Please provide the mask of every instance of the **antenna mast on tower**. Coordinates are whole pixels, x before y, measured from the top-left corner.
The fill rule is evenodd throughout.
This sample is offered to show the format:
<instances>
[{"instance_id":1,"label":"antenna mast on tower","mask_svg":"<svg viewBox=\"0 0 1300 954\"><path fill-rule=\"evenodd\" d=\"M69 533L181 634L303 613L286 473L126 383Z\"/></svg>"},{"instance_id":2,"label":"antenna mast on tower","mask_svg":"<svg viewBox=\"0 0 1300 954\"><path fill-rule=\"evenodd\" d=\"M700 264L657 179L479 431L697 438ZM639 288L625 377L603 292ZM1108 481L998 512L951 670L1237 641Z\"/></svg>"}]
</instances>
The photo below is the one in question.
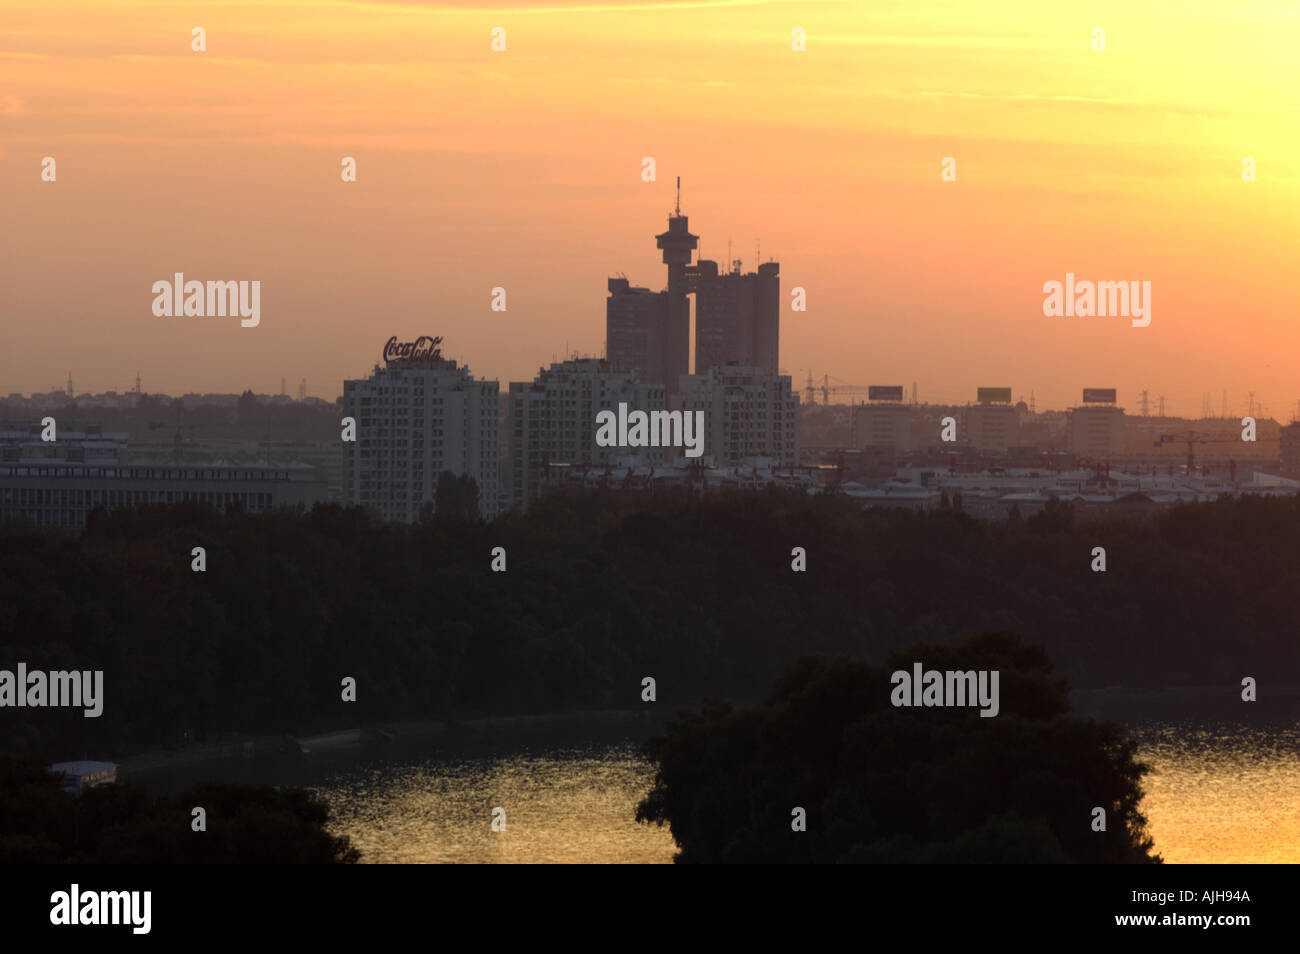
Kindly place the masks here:
<instances>
[{"instance_id":1,"label":"antenna mast on tower","mask_svg":"<svg viewBox=\"0 0 1300 954\"><path fill-rule=\"evenodd\" d=\"M674 212L674 216L680 217L680 176L676 176L676 203Z\"/></svg>"}]
</instances>

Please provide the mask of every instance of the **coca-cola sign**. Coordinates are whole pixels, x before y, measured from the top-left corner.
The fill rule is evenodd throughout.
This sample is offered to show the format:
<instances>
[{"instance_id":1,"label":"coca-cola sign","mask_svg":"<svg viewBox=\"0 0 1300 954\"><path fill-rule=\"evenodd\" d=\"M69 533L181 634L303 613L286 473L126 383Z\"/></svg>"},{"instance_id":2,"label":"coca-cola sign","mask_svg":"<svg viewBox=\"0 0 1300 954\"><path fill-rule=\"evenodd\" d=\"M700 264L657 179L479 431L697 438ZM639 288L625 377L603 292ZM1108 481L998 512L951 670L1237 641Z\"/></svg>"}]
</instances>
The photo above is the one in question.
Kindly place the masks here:
<instances>
[{"instance_id":1,"label":"coca-cola sign","mask_svg":"<svg viewBox=\"0 0 1300 954\"><path fill-rule=\"evenodd\" d=\"M383 348L383 357L386 362L402 361L414 361L429 362L441 360L440 347L443 340L441 336L436 337L422 336L411 342L399 342L395 335L389 339Z\"/></svg>"}]
</instances>

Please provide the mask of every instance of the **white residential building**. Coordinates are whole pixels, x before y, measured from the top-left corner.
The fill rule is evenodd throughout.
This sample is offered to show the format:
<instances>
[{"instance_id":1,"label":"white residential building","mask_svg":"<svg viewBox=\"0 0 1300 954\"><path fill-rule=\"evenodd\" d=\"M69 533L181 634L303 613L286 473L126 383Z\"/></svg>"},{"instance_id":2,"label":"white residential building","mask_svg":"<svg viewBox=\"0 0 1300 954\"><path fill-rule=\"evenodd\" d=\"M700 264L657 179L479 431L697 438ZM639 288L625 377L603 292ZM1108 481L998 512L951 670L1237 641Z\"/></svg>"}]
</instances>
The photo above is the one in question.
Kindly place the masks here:
<instances>
[{"instance_id":1,"label":"white residential building","mask_svg":"<svg viewBox=\"0 0 1300 954\"><path fill-rule=\"evenodd\" d=\"M596 443L597 415L602 410L616 411L622 402L631 410L653 411L665 409L665 388L661 383L642 383L633 372L612 371L608 361L598 358L579 358L551 364L549 369L542 368L532 382L511 382L509 388L507 455L508 505L524 509L535 499L551 465L564 464L599 470L636 460L649 466L670 461L673 450L656 447L601 447Z\"/></svg>"},{"instance_id":2,"label":"white residential building","mask_svg":"<svg viewBox=\"0 0 1300 954\"><path fill-rule=\"evenodd\" d=\"M498 381L475 381L467 367L458 367L455 361L441 358L438 349L415 349L419 357L386 357L386 367L377 366L369 379L344 381L344 416L356 419L356 441L343 441L343 499L347 504L363 506L394 522L414 522L426 502L434 504L439 475L444 472L473 477L478 484L480 516L490 519L499 511L499 441Z\"/></svg>"},{"instance_id":3,"label":"white residential building","mask_svg":"<svg viewBox=\"0 0 1300 954\"><path fill-rule=\"evenodd\" d=\"M772 373L758 367L727 364L713 367L701 374L681 376L676 405L687 412L704 411L705 432L703 455L719 466L735 466L750 458L768 458L785 467L799 464L799 397L792 389L791 376ZM679 450L674 459L682 457Z\"/></svg>"}]
</instances>

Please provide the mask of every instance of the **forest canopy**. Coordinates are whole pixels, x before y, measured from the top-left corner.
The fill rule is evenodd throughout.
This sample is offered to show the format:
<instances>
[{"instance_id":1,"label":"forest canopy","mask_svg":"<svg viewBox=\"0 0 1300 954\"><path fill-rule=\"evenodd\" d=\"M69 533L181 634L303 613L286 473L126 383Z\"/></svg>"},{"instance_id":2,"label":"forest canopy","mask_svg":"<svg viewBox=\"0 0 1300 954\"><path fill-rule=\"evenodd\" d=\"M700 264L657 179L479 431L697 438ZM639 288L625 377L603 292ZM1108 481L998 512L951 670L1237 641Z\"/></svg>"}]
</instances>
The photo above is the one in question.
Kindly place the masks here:
<instances>
[{"instance_id":1,"label":"forest canopy","mask_svg":"<svg viewBox=\"0 0 1300 954\"><path fill-rule=\"evenodd\" d=\"M1065 682L1056 679L1042 649L1007 633L986 633L957 646L920 644L895 653L880 667L846 658L804 657L785 671L761 707L736 711L721 702L679 715L647 748L658 767L654 787L637 809L637 820L669 825L681 849L676 860L683 863L1135 863L1157 861L1141 810L1143 765L1118 725L1070 718ZM940 671L1000 671L1001 712L988 720L969 707L903 708L891 704L891 672L910 668L915 660Z\"/></svg>"},{"instance_id":2,"label":"forest canopy","mask_svg":"<svg viewBox=\"0 0 1300 954\"><path fill-rule=\"evenodd\" d=\"M78 710L4 708L5 748L48 758L119 759L146 747L260 733L298 733L393 720L638 707L642 678L656 678L660 706L694 705L707 696L757 701L792 659L810 652L874 660L913 642L954 643L986 630L1011 630L1040 645L1073 686L1208 684L1253 673L1292 683L1300 677L1300 498L1245 497L1096 522L1079 522L1065 505L1019 522L983 522L951 509L926 513L866 510L844 497L783 491L638 497L593 491L549 494L525 515L509 514L489 524L465 518L471 488L447 484L448 514L407 525L385 525L360 510L325 504L307 513L220 513L200 503L94 513L81 537L11 525L0 528L0 668L104 670L103 715L89 720ZM1108 572L1092 572L1092 549L1107 548ZM355 678L356 702L341 703L340 683ZM206 550L206 572L190 569L195 546ZM806 552L806 571L792 570L795 547Z\"/></svg>"}]
</instances>

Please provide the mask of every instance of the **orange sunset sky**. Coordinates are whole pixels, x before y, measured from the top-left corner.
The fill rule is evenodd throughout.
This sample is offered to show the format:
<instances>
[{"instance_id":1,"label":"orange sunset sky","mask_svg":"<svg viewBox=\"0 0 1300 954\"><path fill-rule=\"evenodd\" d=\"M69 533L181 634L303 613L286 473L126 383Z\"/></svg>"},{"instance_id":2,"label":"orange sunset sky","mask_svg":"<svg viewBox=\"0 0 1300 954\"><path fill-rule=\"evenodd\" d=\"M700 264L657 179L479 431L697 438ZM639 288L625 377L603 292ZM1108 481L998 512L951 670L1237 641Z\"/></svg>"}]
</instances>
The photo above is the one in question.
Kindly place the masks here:
<instances>
[{"instance_id":1,"label":"orange sunset sky","mask_svg":"<svg viewBox=\"0 0 1300 954\"><path fill-rule=\"evenodd\" d=\"M1077 404L1081 387L1115 387L1130 410L1144 386L1173 413L1199 416L1203 391L1244 413L1249 389L1271 414L1290 420L1300 399L1300 3L1183 0L1110 3L972 2L516 2L494 7L438 2L0 0L0 394L62 388L70 370L79 391L128 390L140 370L148 392L279 390L281 377L332 401L345 378L368 375L389 336L444 335L444 351L483 377L523 381L568 350L601 353L607 276L617 273L659 290L666 279L653 236L665 228L676 176L704 257L755 263L755 243L782 264L781 364L801 387L809 369L854 384L917 384L921 400L968 402L979 385L1007 386L1049 408ZM180 270L187 278L262 281L261 322L153 317L151 284ZM1070 271L1082 279L1152 281L1152 321L1044 317L1042 284ZM358 182L340 181L341 157L356 157ZM790 311L789 290L807 289L808 312ZM507 289L508 311L489 309L493 286ZM956 158L957 182L940 181L942 157ZM42 157L56 158L57 182L41 182ZM641 181L643 156L656 158L658 182ZM206 29L207 52L191 51L191 28ZM807 52L791 51L792 28L807 30ZM491 51L492 28L506 28L507 51ZM1242 157L1256 159L1257 182L1242 181ZM1093 51L1093 29L1105 29L1106 51Z\"/></svg>"}]
</instances>

